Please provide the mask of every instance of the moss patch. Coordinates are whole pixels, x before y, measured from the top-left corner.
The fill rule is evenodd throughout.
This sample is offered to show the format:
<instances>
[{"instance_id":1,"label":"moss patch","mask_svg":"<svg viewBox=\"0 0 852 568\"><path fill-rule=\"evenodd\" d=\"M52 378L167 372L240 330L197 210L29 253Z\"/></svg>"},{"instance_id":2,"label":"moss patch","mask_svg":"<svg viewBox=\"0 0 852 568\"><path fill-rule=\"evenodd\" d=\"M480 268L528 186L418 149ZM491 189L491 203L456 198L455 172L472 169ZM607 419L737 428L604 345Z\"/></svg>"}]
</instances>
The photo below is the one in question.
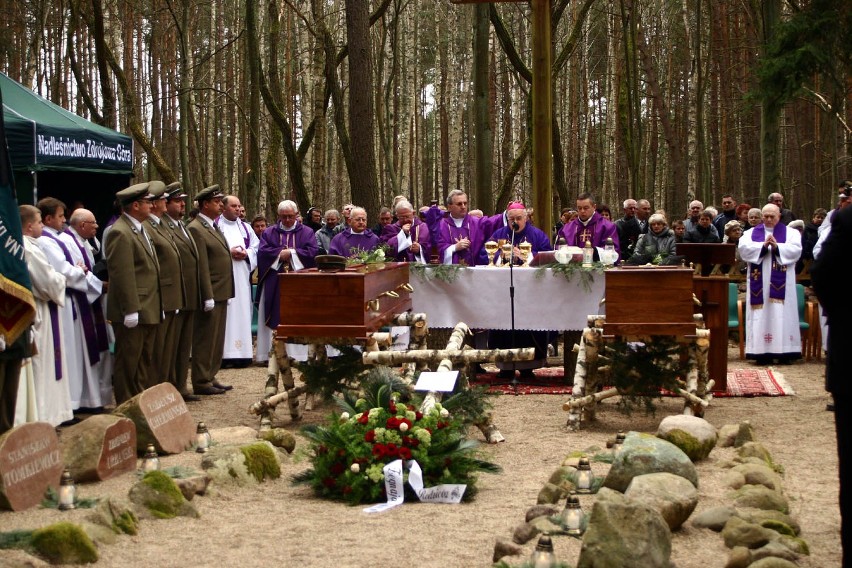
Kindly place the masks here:
<instances>
[{"instance_id":1,"label":"moss patch","mask_svg":"<svg viewBox=\"0 0 852 568\"><path fill-rule=\"evenodd\" d=\"M114 520L112 527L118 534L118 532L130 535L138 535L138 519L132 511L126 510L118 515Z\"/></svg>"},{"instance_id":2,"label":"moss patch","mask_svg":"<svg viewBox=\"0 0 852 568\"><path fill-rule=\"evenodd\" d=\"M281 473L280 465L274 452L269 445L262 443L255 443L239 448L245 457L245 462L247 470L259 483L265 479L276 479L280 477Z\"/></svg>"},{"instance_id":3,"label":"moss patch","mask_svg":"<svg viewBox=\"0 0 852 568\"><path fill-rule=\"evenodd\" d=\"M81 527L69 522L60 522L34 531L32 537L32 544L37 553L45 558L50 562L56 564L80 564L97 562L98 556L95 545Z\"/></svg>"},{"instance_id":4,"label":"moss patch","mask_svg":"<svg viewBox=\"0 0 852 568\"><path fill-rule=\"evenodd\" d=\"M793 537L795 537L796 533L793 528L786 524L780 521L774 520L766 520L759 523L764 527L775 531L781 534Z\"/></svg>"},{"instance_id":5,"label":"moss patch","mask_svg":"<svg viewBox=\"0 0 852 568\"><path fill-rule=\"evenodd\" d=\"M664 436L665 439L673 444L683 451L693 462L705 459L710 453L715 445L715 440L708 440L704 443L702 443L692 435L680 429L673 429Z\"/></svg>"}]
</instances>

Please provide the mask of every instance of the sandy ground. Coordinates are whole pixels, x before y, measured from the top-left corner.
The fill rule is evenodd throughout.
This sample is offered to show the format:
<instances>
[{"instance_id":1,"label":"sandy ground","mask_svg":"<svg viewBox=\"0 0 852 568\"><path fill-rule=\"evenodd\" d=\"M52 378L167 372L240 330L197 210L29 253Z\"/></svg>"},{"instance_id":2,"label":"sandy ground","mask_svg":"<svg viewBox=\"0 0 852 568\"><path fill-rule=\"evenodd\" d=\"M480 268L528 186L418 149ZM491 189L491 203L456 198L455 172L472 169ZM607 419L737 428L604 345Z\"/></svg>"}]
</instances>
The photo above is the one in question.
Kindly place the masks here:
<instances>
[{"instance_id":1,"label":"sandy ground","mask_svg":"<svg viewBox=\"0 0 852 568\"><path fill-rule=\"evenodd\" d=\"M480 476L481 490L473 503L457 505L407 503L386 513L368 515L361 508L315 498L308 487L292 485L290 476L309 467L292 455L284 459L282 479L249 488L219 487L193 501L202 518L144 521L138 536L119 538L119 544L102 548L100 566L282 566L355 567L373 566L466 567L490 565L496 539L510 539L513 529L523 522L526 510L535 503L539 489L568 452L605 443L618 429L654 432L661 418L681 411L679 399L668 398L658 403L656 416L620 414L611 401L603 404L596 422L577 433L566 432L562 395L499 396L495 400L496 423L508 441L486 448L491 460L503 466L503 474ZM797 391L795 397L715 399L705 417L717 427L750 419L758 436L785 470L785 492L812 553L799 562L802 567L825 568L841 566L839 526L837 465L833 413L824 410L829 398L823 389L824 363L803 363L777 368ZM249 405L262 397L265 369L222 370L220 379L236 387L223 396L210 396L188 406L196 420L205 420L211 429L237 425L257 427L257 420L246 411ZM718 533L694 528L688 523L673 536L673 564L679 568L722 568L728 554ZM716 448L708 460L698 464L700 500L697 511L728 502L721 464L733 457L733 450ZM82 520L86 510L64 511L34 509L22 512L0 512L0 531L37 527L61 520ZM86 497L125 493L137 477L129 473L116 479L81 486L80 494ZM574 566L579 555L580 541L567 537L553 539L558 558ZM199 467L199 454L187 452L163 458L164 466L183 464ZM306 414L304 423L323 422L332 406L321 406ZM730 367L749 367L730 349ZM298 430L283 411L278 426ZM0 550L0 567L12 562L12 554ZM583 496L580 503L589 511L595 496ZM608 465L592 463L597 474L604 474Z\"/></svg>"}]
</instances>

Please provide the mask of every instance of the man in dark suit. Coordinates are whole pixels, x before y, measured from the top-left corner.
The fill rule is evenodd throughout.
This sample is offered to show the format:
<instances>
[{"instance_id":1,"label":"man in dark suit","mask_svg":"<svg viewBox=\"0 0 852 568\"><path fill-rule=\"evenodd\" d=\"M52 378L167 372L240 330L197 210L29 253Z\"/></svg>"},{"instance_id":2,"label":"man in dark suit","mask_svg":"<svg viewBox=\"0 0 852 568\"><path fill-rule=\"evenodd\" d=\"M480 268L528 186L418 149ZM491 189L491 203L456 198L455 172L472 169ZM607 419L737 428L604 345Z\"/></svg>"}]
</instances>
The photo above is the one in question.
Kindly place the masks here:
<instances>
[{"instance_id":1,"label":"man in dark suit","mask_svg":"<svg viewBox=\"0 0 852 568\"><path fill-rule=\"evenodd\" d=\"M201 190L196 197L199 213L189 224L187 228L195 243L198 251L202 310L196 314L193 334L191 379L194 393L198 395L222 394L233 387L217 382L216 376L221 366L223 352L228 300L234 296L233 266L228 245L224 237L213 222L223 211L222 199L224 195L216 184Z\"/></svg>"},{"instance_id":2,"label":"man in dark suit","mask_svg":"<svg viewBox=\"0 0 852 568\"><path fill-rule=\"evenodd\" d=\"M618 234L619 243L621 244L622 256L622 260L626 260L632 256L637 241L639 236L642 232L639 222L636 217L637 207L637 202L633 199L628 199L623 202L623 208L624 216L615 222Z\"/></svg>"},{"instance_id":3,"label":"man in dark suit","mask_svg":"<svg viewBox=\"0 0 852 568\"><path fill-rule=\"evenodd\" d=\"M175 362L177 345L176 334L176 315L184 306L184 293L179 252L173 238L172 232L162 221L166 210L165 185L162 181L152 181L149 186L149 192L153 197L150 216L144 223L145 230L155 249L160 268L159 281L164 318L158 327L155 342L155 351L157 355L152 362L149 378L149 387L164 382L176 384L175 373Z\"/></svg>"},{"instance_id":4,"label":"man in dark suit","mask_svg":"<svg viewBox=\"0 0 852 568\"><path fill-rule=\"evenodd\" d=\"M812 284L828 321L828 347L826 355L826 390L833 395L838 452L840 489L839 494L841 521L841 540L843 551L843 567L852 564L852 465L852 401L852 383L849 376L850 356L847 350L852 340L852 304L849 300L848 279L840 276L845 273L841 267L846 267L852 254L852 207L846 207L837 211L833 217L830 234L826 239L810 270Z\"/></svg>"},{"instance_id":5,"label":"man in dark suit","mask_svg":"<svg viewBox=\"0 0 852 568\"><path fill-rule=\"evenodd\" d=\"M166 187L166 215L161 217L162 222L170 231L180 257L181 276L184 293L184 303L175 317L175 361L174 372L169 379L187 402L197 401L201 398L189 392L186 383L190 367L190 357L192 346L195 316L201 306L198 263L198 250L183 221L186 207L185 199L187 195L183 190L180 182L173 182Z\"/></svg>"},{"instance_id":6,"label":"man in dark suit","mask_svg":"<svg viewBox=\"0 0 852 568\"><path fill-rule=\"evenodd\" d=\"M150 214L152 197L149 193L149 182L131 186L118 192L116 197L122 208L122 214L112 227L106 246L106 255L110 281L107 305L107 317L112 323L115 336L115 357L113 383L116 402L120 404L143 391L149 384L149 376L157 328L161 321L162 307L158 278L159 266L153 246L145 231L143 224Z\"/></svg>"}]
</instances>

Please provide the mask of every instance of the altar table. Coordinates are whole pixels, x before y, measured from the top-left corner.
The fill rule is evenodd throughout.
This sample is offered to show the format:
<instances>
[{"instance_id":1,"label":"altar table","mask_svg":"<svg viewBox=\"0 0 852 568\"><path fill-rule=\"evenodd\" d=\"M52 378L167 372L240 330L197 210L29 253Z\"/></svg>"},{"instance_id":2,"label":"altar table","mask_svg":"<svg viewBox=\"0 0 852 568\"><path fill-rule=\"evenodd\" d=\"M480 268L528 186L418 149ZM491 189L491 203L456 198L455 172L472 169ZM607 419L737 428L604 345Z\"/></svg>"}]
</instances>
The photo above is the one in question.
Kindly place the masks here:
<instances>
[{"instance_id":1,"label":"altar table","mask_svg":"<svg viewBox=\"0 0 852 568\"><path fill-rule=\"evenodd\" d=\"M472 267L459 269L452 284L433 277L425 279L413 271L409 280L415 291L411 295L413 311L426 313L431 328L452 328L460 321L475 329L511 329L510 288L510 272L509 268ZM574 274L569 281L563 274L555 274L549 269L515 267L513 271L515 307L515 328L526 330L580 331L587 326L587 315L606 313L600 302L605 292L605 279L602 273L591 273L593 280L584 285L580 274Z\"/></svg>"}]
</instances>

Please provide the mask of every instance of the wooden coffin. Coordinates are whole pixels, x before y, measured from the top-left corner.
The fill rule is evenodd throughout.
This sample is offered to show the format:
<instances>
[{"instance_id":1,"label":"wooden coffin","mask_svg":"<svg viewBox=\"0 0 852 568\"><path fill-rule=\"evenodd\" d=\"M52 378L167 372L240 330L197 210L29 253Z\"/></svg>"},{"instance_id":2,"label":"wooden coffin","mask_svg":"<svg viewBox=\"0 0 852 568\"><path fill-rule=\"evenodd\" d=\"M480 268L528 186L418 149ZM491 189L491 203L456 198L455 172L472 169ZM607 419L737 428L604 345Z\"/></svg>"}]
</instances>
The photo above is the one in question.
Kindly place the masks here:
<instances>
[{"instance_id":1,"label":"wooden coffin","mask_svg":"<svg viewBox=\"0 0 852 568\"><path fill-rule=\"evenodd\" d=\"M393 316L411 309L410 293L405 287L409 281L409 268L407 263L384 263L353 266L339 272L323 272L316 269L308 269L279 275L280 305L280 324L277 329L277 338L308 337L365 339L367 335L388 324Z\"/></svg>"},{"instance_id":2,"label":"wooden coffin","mask_svg":"<svg viewBox=\"0 0 852 568\"><path fill-rule=\"evenodd\" d=\"M695 335L696 328L693 316L693 273L691 269L661 267L625 267L606 271L605 307L606 317L604 328L604 335Z\"/></svg>"}]
</instances>

